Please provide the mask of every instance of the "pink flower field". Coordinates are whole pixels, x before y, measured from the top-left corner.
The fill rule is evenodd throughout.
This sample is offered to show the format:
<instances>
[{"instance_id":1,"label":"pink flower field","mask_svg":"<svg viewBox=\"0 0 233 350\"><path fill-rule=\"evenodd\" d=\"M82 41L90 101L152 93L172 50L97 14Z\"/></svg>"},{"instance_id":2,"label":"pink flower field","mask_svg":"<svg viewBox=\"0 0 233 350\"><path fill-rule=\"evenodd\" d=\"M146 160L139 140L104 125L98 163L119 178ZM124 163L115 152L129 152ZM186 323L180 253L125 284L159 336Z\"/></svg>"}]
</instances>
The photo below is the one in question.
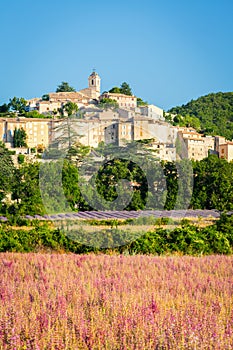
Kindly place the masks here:
<instances>
[{"instance_id":1,"label":"pink flower field","mask_svg":"<svg viewBox=\"0 0 233 350\"><path fill-rule=\"evenodd\" d=\"M0 349L18 350L29 349L35 350L44 349L101 349L118 350L139 349L152 350L179 349L233 349L233 256L183 257L175 256L169 257L102 255L26 254L2 253L0 257Z\"/></svg>"}]
</instances>

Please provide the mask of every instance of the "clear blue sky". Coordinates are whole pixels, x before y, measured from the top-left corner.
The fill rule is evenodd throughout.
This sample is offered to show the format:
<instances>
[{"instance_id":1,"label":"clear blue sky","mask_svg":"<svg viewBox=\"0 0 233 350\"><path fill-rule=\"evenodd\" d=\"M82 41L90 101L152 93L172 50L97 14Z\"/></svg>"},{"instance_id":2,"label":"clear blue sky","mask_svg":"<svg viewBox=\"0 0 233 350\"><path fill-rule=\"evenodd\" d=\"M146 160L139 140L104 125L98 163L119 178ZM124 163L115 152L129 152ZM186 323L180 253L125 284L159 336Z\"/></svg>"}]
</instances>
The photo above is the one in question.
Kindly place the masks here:
<instances>
[{"instance_id":1,"label":"clear blue sky","mask_svg":"<svg viewBox=\"0 0 233 350\"><path fill-rule=\"evenodd\" d=\"M135 1L131 0L105 1L84 1L74 0L58 1L0 0L0 36L1 40L0 69L0 104L7 102L13 96L29 98L41 96L45 93L54 91L61 81L66 81L78 90L87 87L87 78L94 66L102 79L102 91L118 86L124 81L128 82L136 95L167 110L173 106L182 104L207 93L221 91L233 91L233 0L167 0L159 1L155 0Z\"/></svg>"}]
</instances>

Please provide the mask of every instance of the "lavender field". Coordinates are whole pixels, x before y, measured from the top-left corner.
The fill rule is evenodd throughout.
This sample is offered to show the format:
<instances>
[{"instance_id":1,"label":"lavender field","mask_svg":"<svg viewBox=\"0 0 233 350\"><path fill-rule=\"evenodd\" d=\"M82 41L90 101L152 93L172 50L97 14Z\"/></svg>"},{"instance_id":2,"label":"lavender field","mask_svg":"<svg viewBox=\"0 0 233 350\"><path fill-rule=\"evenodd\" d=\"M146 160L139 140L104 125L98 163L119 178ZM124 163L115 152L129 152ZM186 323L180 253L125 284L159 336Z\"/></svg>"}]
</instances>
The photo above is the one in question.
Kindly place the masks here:
<instances>
[{"instance_id":1,"label":"lavender field","mask_svg":"<svg viewBox=\"0 0 233 350\"><path fill-rule=\"evenodd\" d=\"M169 257L102 255L28 254L2 253L0 257L0 349L18 350L29 349L35 350L50 349L106 349L113 350L144 349L148 350L183 349L233 349L233 256L184 257L176 256Z\"/></svg>"}]
</instances>

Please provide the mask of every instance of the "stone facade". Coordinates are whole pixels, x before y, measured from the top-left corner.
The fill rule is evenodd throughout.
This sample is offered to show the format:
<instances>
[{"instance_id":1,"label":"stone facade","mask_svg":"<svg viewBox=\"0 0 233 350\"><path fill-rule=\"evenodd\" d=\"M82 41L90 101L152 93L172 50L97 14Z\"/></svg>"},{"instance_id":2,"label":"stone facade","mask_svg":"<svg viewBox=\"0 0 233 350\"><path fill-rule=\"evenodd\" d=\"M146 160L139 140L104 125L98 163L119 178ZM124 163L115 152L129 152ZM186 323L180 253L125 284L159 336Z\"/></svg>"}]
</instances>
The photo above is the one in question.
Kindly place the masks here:
<instances>
[{"instance_id":1,"label":"stone facade","mask_svg":"<svg viewBox=\"0 0 233 350\"><path fill-rule=\"evenodd\" d=\"M228 161L232 161L233 159L233 142L228 142L224 144L220 144L219 149L219 157L227 160Z\"/></svg>"},{"instance_id":2,"label":"stone facade","mask_svg":"<svg viewBox=\"0 0 233 350\"><path fill-rule=\"evenodd\" d=\"M0 130L1 140L5 143L10 147L13 147L13 137L15 129L24 129L27 135L27 139L26 141L29 148L32 148L40 146L44 148L48 146L50 142L52 133L52 126L51 119L45 119L23 118L0 118Z\"/></svg>"},{"instance_id":3,"label":"stone facade","mask_svg":"<svg viewBox=\"0 0 233 350\"><path fill-rule=\"evenodd\" d=\"M106 98L114 100L117 102L119 107L122 108L134 108L134 110L137 106L137 99L135 96L131 96L117 93L113 93L105 92L107 93L103 93L100 97L100 101L101 100L104 98Z\"/></svg>"}]
</instances>

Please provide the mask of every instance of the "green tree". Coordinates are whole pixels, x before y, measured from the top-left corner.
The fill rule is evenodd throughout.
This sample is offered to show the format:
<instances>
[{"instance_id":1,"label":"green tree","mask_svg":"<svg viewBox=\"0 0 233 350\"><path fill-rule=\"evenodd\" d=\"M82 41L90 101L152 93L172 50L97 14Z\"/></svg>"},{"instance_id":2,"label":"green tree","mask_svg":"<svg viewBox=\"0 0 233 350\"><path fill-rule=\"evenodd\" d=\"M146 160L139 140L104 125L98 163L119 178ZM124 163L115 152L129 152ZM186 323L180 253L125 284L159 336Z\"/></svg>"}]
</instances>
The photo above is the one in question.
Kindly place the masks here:
<instances>
[{"instance_id":1,"label":"green tree","mask_svg":"<svg viewBox=\"0 0 233 350\"><path fill-rule=\"evenodd\" d=\"M198 119L200 123L200 128L203 133L207 134L220 135L224 136L228 139L231 140L233 137L233 92L228 92L224 93L221 92L217 93L213 93L203 96L202 96L195 100L192 100L186 104L181 106L177 106L172 108L168 111L169 113L181 115L185 117L187 115ZM194 120L192 120L190 125L197 122ZM199 129L199 124L198 126L194 125L194 127ZM183 120L178 120L177 124L182 125L178 123Z\"/></svg>"},{"instance_id":2,"label":"green tree","mask_svg":"<svg viewBox=\"0 0 233 350\"><path fill-rule=\"evenodd\" d=\"M63 81L60 85L59 84L56 90L56 92L74 92L76 91L75 88L71 87L68 83Z\"/></svg>"},{"instance_id":3,"label":"green tree","mask_svg":"<svg viewBox=\"0 0 233 350\"><path fill-rule=\"evenodd\" d=\"M210 155L209 157L204 159L199 162L193 162L194 180L194 187L192 199L192 205L194 209L215 209L223 211L226 210L233 210L233 186L232 182L233 172L233 162L228 163L225 159L220 159L215 155Z\"/></svg>"},{"instance_id":4,"label":"green tree","mask_svg":"<svg viewBox=\"0 0 233 350\"><path fill-rule=\"evenodd\" d=\"M121 89L118 87L114 87L108 91L110 92L108 93L121 93Z\"/></svg>"},{"instance_id":5,"label":"green tree","mask_svg":"<svg viewBox=\"0 0 233 350\"><path fill-rule=\"evenodd\" d=\"M9 104L4 103L4 104L0 106L0 113L5 113L9 112L10 108Z\"/></svg>"},{"instance_id":6,"label":"green tree","mask_svg":"<svg viewBox=\"0 0 233 350\"><path fill-rule=\"evenodd\" d=\"M119 93L132 96L132 92L130 87L128 83L124 82L123 82L120 87L116 87L116 86L109 90L109 93Z\"/></svg>"},{"instance_id":7,"label":"green tree","mask_svg":"<svg viewBox=\"0 0 233 350\"><path fill-rule=\"evenodd\" d=\"M49 95L48 94L44 94L42 97L42 100L45 101L49 101Z\"/></svg>"},{"instance_id":8,"label":"green tree","mask_svg":"<svg viewBox=\"0 0 233 350\"><path fill-rule=\"evenodd\" d=\"M131 96L132 94L131 88L130 88L129 84L128 84L125 82L124 81L121 85L120 90L122 94L129 95Z\"/></svg>"},{"instance_id":9,"label":"green tree","mask_svg":"<svg viewBox=\"0 0 233 350\"><path fill-rule=\"evenodd\" d=\"M63 108L64 110L68 115L69 116L73 115L73 114L77 113L78 109L78 105L77 104L70 101L66 103Z\"/></svg>"},{"instance_id":10,"label":"green tree","mask_svg":"<svg viewBox=\"0 0 233 350\"><path fill-rule=\"evenodd\" d=\"M137 106L144 106L148 105L148 102L144 101L140 98L138 96L137 101Z\"/></svg>"},{"instance_id":11,"label":"green tree","mask_svg":"<svg viewBox=\"0 0 233 350\"><path fill-rule=\"evenodd\" d=\"M15 128L13 136L13 147L27 147L27 142L26 144L27 136L26 131L22 128L16 129L18 128Z\"/></svg>"},{"instance_id":12,"label":"green tree","mask_svg":"<svg viewBox=\"0 0 233 350\"><path fill-rule=\"evenodd\" d=\"M108 98L103 98L99 103L99 107L105 109L117 109L119 106L116 100Z\"/></svg>"},{"instance_id":13,"label":"green tree","mask_svg":"<svg viewBox=\"0 0 233 350\"><path fill-rule=\"evenodd\" d=\"M6 148L4 143L0 141L0 204L2 200L8 194L6 193L10 193L15 169L11 156L10 151Z\"/></svg>"},{"instance_id":14,"label":"green tree","mask_svg":"<svg viewBox=\"0 0 233 350\"><path fill-rule=\"evenodd\" d=\"M14 98L10 99L9 107L14 111L19 113L23 113L25 112L25 108L27 104L27 101L23 98L12 97Z\"/></svg>"},{"instance_id":15,"label":"green tree","mask_svg":"<svg viewBox=\"0 0 233 350\"><path fill-rule=\"evenodd\" d=\"M16 170L13 183L12 199L16 201L10 208L10 212L14 214L27 215L44 214L45 212L40 193L39 182L39 167L40 167L39 163L24 163Z\"/></svg>"}]
</instances>

